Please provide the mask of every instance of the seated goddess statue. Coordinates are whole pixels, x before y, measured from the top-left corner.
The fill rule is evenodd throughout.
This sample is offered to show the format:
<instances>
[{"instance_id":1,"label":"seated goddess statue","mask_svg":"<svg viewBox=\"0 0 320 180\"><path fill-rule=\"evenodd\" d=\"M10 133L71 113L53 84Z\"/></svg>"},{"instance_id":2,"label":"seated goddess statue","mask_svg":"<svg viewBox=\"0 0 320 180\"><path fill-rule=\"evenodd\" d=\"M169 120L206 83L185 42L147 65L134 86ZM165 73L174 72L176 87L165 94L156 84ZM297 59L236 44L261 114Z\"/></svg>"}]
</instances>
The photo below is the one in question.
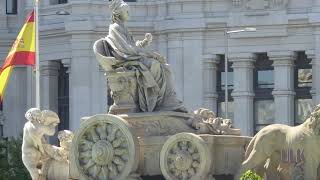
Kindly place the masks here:
<instances>
[{"instance_id":1,"label":"seated goddess statue","mask_svg":"<svg viewBox=\"0 0 320 180\"><path fill-rule=\"evenodd\" d=\"M138 108L138 112L167 111L172 111L187 112L182 103L177 97L172 80L171 72L165 58L158 53L148 49L147 46L152 42L152 35L147 33L144 40L136 42L126 26L129 16L129 5L122 0L114 0L110 2L110 9L112 13L112 23L109 27L109 33L107 37L96 42L94 46L94 51L101 66L106 57L114 57L114 62L112 65L112 70L119 72L123 71L126 72L134 72L130 75L134 76L135 80L128 82L127 77L121 78L114 80L110 77L108 79L108 73L107 71L108 84L112 92L112 97L116 103L121 104L122 99L130 99L130 94L134 94L131 99ZM127 89L137 89L133 92ZM126 84L134 84L132 87ZM109 71L108 67L103 69ZM121 93L121 91L127 90L126 91Z\"/></svg>"}]
</instances>

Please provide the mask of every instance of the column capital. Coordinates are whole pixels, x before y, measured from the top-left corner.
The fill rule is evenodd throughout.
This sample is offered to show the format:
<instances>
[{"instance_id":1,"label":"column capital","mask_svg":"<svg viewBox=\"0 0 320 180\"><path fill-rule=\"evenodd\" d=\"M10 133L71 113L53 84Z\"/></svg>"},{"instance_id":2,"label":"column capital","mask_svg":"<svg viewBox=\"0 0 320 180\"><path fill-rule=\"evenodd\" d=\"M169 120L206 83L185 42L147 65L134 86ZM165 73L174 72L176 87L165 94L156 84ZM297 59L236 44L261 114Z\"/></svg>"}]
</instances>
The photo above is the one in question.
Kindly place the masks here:
<instances>
[{"instance_id":1,"label":"column capital","mask_svg":"<svg viewBox=\"0 0 320 180\"><path fill-rule=\"evenodd\" d=\"M60 67L59 68L59 63L56 61L41 61L40 64L40 69L41 75L46 76L58 76L58 72Z\"/></svg>"},{"instance_id":2,"label":"column capital","mask_svg":"<svg viewBox=\"0 0 320 180\"><path fill-rule=\"evenodd\" d=\"M205 54L207 55L203 55L202 58L204 63L208 63L212 64L210 63L218 64L220 60L220 56L216 54Z\"/></svg>"},{"instance_id":3,"label":"column capital","mask_svg":"<svg viewBox=\"0 0 320 180\"><path fill-rule=\"evenodd\" d=\"M254 58L254 54L250 53L231 53L233 54L229 54L228 58L230 62L234 63L232 64L233 68L254 68L253 63L254 62L255 62Z\"/></svg>"},{"instance_id":4,"label":"column capital","mask_svg":"<svg viewBox=\"0 0 320 180\"><path fill-rule=\"evenodd\" d=\"M271 52L267 52L267 54L270 60L274 61L275 65L279 65L284 64L284 65L289 64L287 65L292 64L293 64L294 61L296 57L296 53L293 51L269 51Z\"/></svg>"},{"instance_id":5,"label":"column capital","mask_svg":"<svg viewBox=\"0 0 320 180\"><path fill-rule=\"evenodd\" d=\"M253 62L254 60L254 54L252 53L231 53L228 55L228 59L231 61L229 62Z\"/></svg>"}]
</instances>

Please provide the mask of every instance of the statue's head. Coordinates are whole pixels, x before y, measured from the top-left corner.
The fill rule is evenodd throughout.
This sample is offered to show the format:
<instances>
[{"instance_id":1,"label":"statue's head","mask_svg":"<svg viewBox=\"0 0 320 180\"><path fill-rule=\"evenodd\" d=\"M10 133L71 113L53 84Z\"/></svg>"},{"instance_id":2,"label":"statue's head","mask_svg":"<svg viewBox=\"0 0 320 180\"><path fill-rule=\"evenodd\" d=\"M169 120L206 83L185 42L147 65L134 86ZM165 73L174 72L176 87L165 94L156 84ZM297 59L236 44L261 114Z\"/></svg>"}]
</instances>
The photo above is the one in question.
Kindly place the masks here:
<instances>
[{"instance_id":1,"label":"statue's head","mask_svg":"<svg viewBox=\"0 0 320 180\"><path fill-rule=\"evenodd\" d=\"M55 130L56 126L60 123L60 120L58 116L55 112L48 110L43 110L42 113L42 119L44 127L44 132L46 135L53 136L55 134Z\"/></svg>"},{"instance_id":2,"label":"statue's head","mask_svg":"<svg viewBox=\"0 0 320 180\"><path fill-rule=\"evenodd\" d=\"M126 3L122 0L112 0L109 5L109 7L112 13L112 22L124 22L128 21L129 17L129 7L127 3Z\"/></svg>"},{"instance_id":3,"label":"statue's head","mask_svg":"<svg viewBox=\"0 0 320 180\"><path fill-rule=\"evenodd\" d=\"M33 123L35 122L40 123L42 123L42 113L40 109L36 108L32 108L28 110L25 114L25 118L29 121Z\"/></svg>"},{"instance_id":4,"label":"statue's head","mask_svg":"<svg viewBox=\"0 0 320 180\"><path fill-rule=\"evenodd\" d=\"M194 114L197 116L201 116L200 117L205 120L216 118L216 116L214 112L209 110L210 109L201 108L199 109L195 111L194 110Z\"/></svg>"},{"instance_id":5,"label":"statue's head","mask_svg":"<svg viewBox=\"0 0 320 180\"><path fill-rule=\"evenodd\" d=\"M71 143L74 136L74 135L71 131L67 130L62 130L64 131L59 131L58 134L58 138L60 142L60 146L64 148L68 149L71 147L69 147Z\"/></svg>"}]
</instances>

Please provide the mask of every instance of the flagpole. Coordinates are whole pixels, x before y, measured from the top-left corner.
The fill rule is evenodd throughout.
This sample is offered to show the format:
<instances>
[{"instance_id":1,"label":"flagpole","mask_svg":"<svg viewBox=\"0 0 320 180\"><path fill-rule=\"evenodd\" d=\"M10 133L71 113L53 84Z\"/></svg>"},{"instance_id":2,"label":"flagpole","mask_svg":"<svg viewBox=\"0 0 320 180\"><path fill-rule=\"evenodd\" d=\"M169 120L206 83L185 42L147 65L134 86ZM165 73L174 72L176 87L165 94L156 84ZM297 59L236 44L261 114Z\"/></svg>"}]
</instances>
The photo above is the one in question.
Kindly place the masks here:
<instances>
[{"instance_id":1,"label":"flagpole","mask_svg":"<svg viewBox=\"0 0 320 180\"><path fill-rule=\"evenodd\" d=\"M35 50L36 56L35 64L36 82L36 107L39 108L40 108L41 104L40 103L40 70L39 48L39 1L37 0L35 0L35 21L36 37L36 52Z\"/></svg>"}]
</instances>

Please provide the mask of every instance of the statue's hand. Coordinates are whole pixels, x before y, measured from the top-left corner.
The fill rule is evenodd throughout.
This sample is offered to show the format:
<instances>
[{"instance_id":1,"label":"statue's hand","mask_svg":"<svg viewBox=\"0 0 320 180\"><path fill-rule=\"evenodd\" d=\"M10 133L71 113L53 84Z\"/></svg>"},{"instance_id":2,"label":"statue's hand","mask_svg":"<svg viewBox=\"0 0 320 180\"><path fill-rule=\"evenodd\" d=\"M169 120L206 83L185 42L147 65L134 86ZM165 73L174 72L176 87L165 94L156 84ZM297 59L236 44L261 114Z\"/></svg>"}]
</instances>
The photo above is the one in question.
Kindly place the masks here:
<instances>
[{"instance_id":1,"label":"statue's hand","mask_svg":"<svg viewBox=\"0 0 320 180\"><path fill-rule=\"evenodd\" d=\"M155 59L161 63L162 64L166 64L167 62L165 58L166 57L164 57L158 53L156 52L152 53L154 54L154 59Z\"/></svg>"},{"instance_id":2,"label":"statue's hand","mask_svg":"<svg viewBox=\"0 0 320 180\"><path fill-rule=\"evenodd\" d=\"M145 40L149 43L147 44L151 44L151 43L153 39L153 37L151 33L146 33L145 36Z\"/></svg>"}]
</instances>

